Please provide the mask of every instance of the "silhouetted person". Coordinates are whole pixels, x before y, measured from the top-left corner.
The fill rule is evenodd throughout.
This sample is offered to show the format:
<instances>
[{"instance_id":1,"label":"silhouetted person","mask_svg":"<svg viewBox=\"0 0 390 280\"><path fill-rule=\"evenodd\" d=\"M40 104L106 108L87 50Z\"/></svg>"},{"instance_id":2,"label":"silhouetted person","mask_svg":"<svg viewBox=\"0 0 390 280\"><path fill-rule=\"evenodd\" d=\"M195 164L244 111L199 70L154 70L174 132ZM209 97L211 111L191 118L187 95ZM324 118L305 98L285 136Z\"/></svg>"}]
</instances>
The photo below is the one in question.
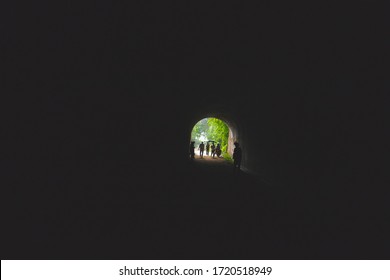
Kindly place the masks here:
<instances>
[{"instance_id":1,"label":"silhouetted person","mask_svg":"<svg viewBox=\"0 0 390 280\"><path fill-rule=\"evenodd\" d=\"M234 165L234 169L238 168L239 170L240 168L242 156L242 152L241 147L240 147L238 142L236 142L234 143L235 147L233 154Z\"/></svg>"},{"instance_id":2,"label":"silhouetted person","mask_svg":"<svg viewBox=\"0 0 390 280\"><path fill-rule=\"evenodd\" d=\"M195 142L193 141L191 141L189 149L189 151L191 159L194 159L195 157Z\"/></svg>"},{"instance_id":3,"label":"silhouetted person","mask_svg":"<svg viewBox=\"0 0 390 280\"><path fill-rule=\"evenodd\" d=\"M212 143L211 148L211 154L214 159L215 153L215 147L214 143Z\"/></svg>"},{"instance_id":4,"label":"silhouetted person","mask_svg":"<svg viewBox=\"0 0 390 280\"><path fill-rule=\"evenodd\" d=\"M208 157L210 150L210 144L211 143L207 142L206 147L206 154Z\"/></svg>"},{"instance_id":5,"label":"silhouetted person","mask_svg":"<svg viewBox=\"0 0 390 280\"><path fill-rule=\"evenodd\" d=\"M221 147L219 143L218 143L215 150L216 152L217 157L220 157L221 155Z\"/></svg>"},{"instance_id":6,"label":"silhouetted person","mask_svg":"<svg viewBox=\"0 0 390 280\"><path fill-rule=\"evenodd\" d=\"M201 142L199 146L200 156L202 158L203 158L204 150L205 146L203 142Z\"/></svg>"}]
</instances>

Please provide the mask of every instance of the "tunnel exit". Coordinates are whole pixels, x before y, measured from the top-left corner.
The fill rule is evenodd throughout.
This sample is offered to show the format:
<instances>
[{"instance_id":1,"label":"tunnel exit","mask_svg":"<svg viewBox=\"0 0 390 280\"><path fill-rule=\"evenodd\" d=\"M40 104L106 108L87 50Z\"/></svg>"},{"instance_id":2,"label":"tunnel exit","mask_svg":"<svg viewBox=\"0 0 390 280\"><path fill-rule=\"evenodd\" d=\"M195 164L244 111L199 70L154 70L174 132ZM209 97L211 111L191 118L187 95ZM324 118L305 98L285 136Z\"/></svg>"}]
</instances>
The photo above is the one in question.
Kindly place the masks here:
<instances>
[{"instance_id":1,"label":"tunnel exit","mask_svg":"<svg viewBox=\"0 0 390 280\"><path fill-rule=\"evenodd\" d=\"M233 132L227 123L220 119L212 117L202 119L195 124L191 132L191 141L195 148L195 155L200 158L223 159L230 161L233 153L233 144L235 140L233 136Z\"/></svg>"}]
</instances>

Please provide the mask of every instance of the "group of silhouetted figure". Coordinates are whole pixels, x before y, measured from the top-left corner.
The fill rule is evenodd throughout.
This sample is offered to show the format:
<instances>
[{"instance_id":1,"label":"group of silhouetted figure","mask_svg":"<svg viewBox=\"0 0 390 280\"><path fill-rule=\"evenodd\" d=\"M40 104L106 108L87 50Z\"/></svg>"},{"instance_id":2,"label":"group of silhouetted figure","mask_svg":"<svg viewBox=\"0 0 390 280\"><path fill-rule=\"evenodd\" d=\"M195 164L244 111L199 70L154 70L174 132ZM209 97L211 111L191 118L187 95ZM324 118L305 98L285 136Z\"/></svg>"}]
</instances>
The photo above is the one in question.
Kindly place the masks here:
<instances>
[{"instance_id":1,"label":"group of silhouetted figure","mask_svg":"<svg viewBox=\"0 0 390 280\"><path fill-rule=\"evenodd\" d=\"M211 145L208 141L206 145L202 142L201 142L198 148L200 155L201 158L203 158L204 152L205 149L206 151L206 155L209 155L210 153L210 148L211 150L211 155L214 159L215 156L220 157L222 153L221 146L218 142L217 146L215 146L213 142Z\"/></svg>"},{"instance_id":2,"label":"group of silhouetted figure","mask_svg":"<svg viewBox=\"0 0 390 280\"><path fill-rule=\"evenodd\" d=\"M221 157L222 152L220 143L217 143L216 147L213 141L211 145L208 141L206 145L202 142L201 142L198 147L200 158L203 158L205 149L206 151L206 156L211 155L214 159L216 155L218 158ZM233 163L235 170L236 168L240 169L242 157L242 151L240 146L238 142L234 142L235 148L233 154ZM191 159L195 159L195 141L191 141L189 149L189 151Z\"/></svg>"}]
</instances>

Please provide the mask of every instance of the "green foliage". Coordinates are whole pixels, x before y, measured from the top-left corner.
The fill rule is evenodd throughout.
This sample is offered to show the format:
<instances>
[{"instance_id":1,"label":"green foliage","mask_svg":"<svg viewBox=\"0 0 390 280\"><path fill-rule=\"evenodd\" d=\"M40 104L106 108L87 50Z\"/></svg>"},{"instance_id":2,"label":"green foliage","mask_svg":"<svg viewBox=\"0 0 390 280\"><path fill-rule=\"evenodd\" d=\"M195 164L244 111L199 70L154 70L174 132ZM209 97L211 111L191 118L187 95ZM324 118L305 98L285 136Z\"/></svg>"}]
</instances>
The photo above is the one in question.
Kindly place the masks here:
<instances>
[{"instance_id":1,"label":"green foliage","mask_svg":"<svg viewBox=\"0 0 390 280\"><path fill-rule=\"evenodd\" d=\"M214 141L221 144L221 148L222 152L226 152L228 143L229 128L222 120L214 118L205 118L198 122L194 127L191 134L191 139L196 142L196 147L199 143L199 140L201 136L205 137L207 140Z\"/></svg>"},{"instance_id":2,"label":"green foliage","mask_svg":"<svg viewBox=\"0 0 390 280\"><path fill-rule=\"evenodd\" d=\"M221 150L224 152L228 151L227 150L228 139L229 133L229 129L228 127L222 120L214 118L209 118L207 119L208 129L206 133L207 137L209 140L213 140L221 144Z\"/></svg>"},{"instance_id":3,"label":"green foliage","mask_svg":"<svg viewBox=\"0 0 390 280\"><path fill-rule=\"evenodd\" d=\"M208 129L207 119L202 119L202 120L195 124L195 125L191 133L191 138L193 141L194 139L197 145L199 141L199 139L202 135L206 137L206 132Z\"/></svg>"},{"instance_id":4,"label":"green foliage","mask_svg":"<svg viewBox=\"0 0 390 280\"><path fill-rule=\"evenodd\" d=\"M232 158L228 152L223 152L222 155L224 159L231 163L233 163L233 159Z\"/></svg>"}]
</instances>

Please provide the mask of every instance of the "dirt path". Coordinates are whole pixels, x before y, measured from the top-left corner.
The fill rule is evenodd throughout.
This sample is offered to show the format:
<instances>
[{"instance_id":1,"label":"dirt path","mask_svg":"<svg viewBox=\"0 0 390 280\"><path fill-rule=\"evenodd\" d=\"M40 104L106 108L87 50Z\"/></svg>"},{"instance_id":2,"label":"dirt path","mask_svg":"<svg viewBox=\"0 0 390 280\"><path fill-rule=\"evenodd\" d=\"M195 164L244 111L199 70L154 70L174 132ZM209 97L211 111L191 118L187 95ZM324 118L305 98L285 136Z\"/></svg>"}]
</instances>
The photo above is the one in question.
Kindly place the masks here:
<instances>
[{"instance_id":1,"label":"dirt path","mask_svg":"<svg viewBox=\"0 0 390 280\"><path fill-rule=\"evenodd\" d=\"M209 164L213 164L215 163L227 165L231 165L228 161L221 156L222 157L219 157L215 156L214 158L210 155L206 155L206 153L205 152L203 158L201 158L198 150L196 151L195 152L195 161L197 161Z\"/></svg>"}]
</instances>

